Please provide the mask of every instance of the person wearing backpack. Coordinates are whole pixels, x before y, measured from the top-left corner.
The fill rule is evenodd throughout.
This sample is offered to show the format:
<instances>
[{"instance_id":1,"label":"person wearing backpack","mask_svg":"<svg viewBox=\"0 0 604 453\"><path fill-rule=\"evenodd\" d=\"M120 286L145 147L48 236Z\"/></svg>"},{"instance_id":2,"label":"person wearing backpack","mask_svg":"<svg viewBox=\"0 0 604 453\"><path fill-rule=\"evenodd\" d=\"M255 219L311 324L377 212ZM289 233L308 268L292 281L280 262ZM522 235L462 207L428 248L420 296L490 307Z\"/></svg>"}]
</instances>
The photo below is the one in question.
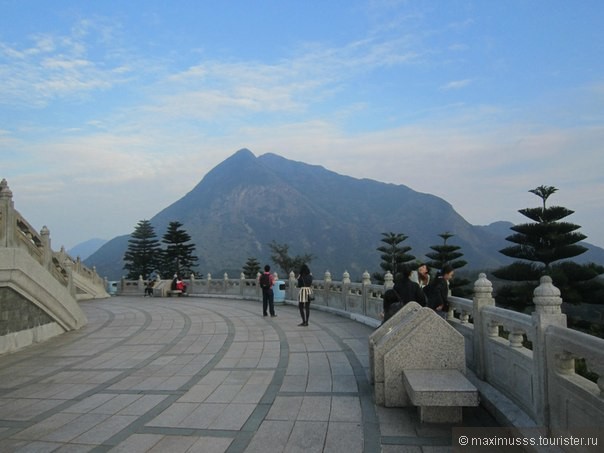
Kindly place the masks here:
<instances>
[{"instance_id":1,"label":"person wearing backpack","mask_svg":"<svg viewBox=\"0 0 604 453\"><path fill-rule=\"evenodd\" d=\"M267 263L264 268L264 273L260 276L259 280L259 284L262 290L263 302L263 316L266 317L267 315L267 308L270 313L270 317L276 317L274 306L274 293L272 288L274 283L273 275L270 272L270 267Z\"/></svg>"}]
</instances>

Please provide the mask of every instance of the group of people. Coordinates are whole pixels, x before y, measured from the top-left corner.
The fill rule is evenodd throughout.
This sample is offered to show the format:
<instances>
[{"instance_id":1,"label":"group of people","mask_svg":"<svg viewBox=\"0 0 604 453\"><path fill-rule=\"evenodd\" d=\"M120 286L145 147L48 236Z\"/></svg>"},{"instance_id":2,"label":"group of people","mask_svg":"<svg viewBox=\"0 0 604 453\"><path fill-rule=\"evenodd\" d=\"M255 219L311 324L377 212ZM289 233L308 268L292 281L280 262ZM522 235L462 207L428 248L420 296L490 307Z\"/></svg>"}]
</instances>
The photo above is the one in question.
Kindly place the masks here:
<instances>
[{"instance_id":1,"label":"group of people","mask_svg":"<svg viewBox=\"0 0 604 453\"><path fill-rule=\"evenodd\" d=\"M310 303L313 299L312 285L313 277L308 265L303 264L300 269L297 277L298 295L298 306L302 321L298 326L308 326L310 310ZM270 265L265 265L263 274L259 279L263 297L263 316L268 316L269 312L271 317L276 317L274 306L274 294L273 290L274 280L273 276L270 272ZM268 283L262 285L262 281L267 281Z\"/></svg>"},{"instance_id":2,"label":"group of people","mask_svg":"<svg viewBox=\"0 0 604 453\"><path fill-rule=\"evenodd\" d=\"M422 306L426 306L434 310L443 316L448 312L449 308L448 300L449 288L449 283L454 275L454 269L450 265L446 265L437 273L435 278L431 279L429 267L425 264L421 263L414 272L411 267L405 266L402 272L395 277L395 282L393 288L386 291L383 298L383 318L384 322L394 315L398 310L407 303L412 301L416 302Z\"/></svg>"}]
</instances>

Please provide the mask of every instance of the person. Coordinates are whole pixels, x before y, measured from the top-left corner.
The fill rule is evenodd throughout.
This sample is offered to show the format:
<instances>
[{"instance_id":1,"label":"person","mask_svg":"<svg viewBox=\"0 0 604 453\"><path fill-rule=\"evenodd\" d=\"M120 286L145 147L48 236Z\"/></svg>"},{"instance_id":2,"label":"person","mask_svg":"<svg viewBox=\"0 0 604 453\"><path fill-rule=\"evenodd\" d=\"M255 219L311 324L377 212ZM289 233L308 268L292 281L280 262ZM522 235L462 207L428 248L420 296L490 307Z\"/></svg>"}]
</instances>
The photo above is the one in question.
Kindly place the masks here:
<instances>
[{"instance_id":1,"label":"person","mask_svg":"<svg viewBox=\"0 0 604 453\"><path fill-rule=\"evenodd\" d=\"M424 263L420 263L417 268L416 273L417 282L422 289L428 285L430 281L430 275L429 270L430 272L428 265Z\"/></svg>"},{"instance_id":2,"label":"person","mask_svg":"<svg viewBox=\"0 0 604 453\"><path fill-rule=\"evenodd\" d=\"M176 290L180 290L182 293L182 294L186 293L186 285L184 281L182 280L180 276L177 278L176 285Z\"/></svg>"},{"instance_id":3,"label":"person","mask_svg":"<svg viewBox=\"0 0 604 453\"><path fill-rule=\"evenodd\" d=\"M423 290L427 293L428 302L428 306L444 317L449 309L448 297L450 280L454 277L454 271L453 267L449 265L445 265L438 273L436 278Z\"/></svg>"},{"instance_id":4,"label":"person","mask_svg":"<svg viewBox=\"0 0 604 453\"><path fill-rule=\"evenodd\" d=\"M144 297L148 296L152 297L153 295L153 289L155 281L153 279L149 279L145 287L144 296Z\"/></svg>"},{"instance_id":5,"label":"person","mask_svg":"<svg viewBox=\"0 0 604 453\"><path fill-rule=\"evenodd\" d=\"M312 290L312 285L313 277L309 268L306 264L302 264L299 273L297 281L299 290L298 295L298 305L302 321L298 326L308 326L310 308L310 304L313 295Z\"/></svg>"},{"instance_id":6,"label":"person","mask_svg":"<svg viewBox=\"0 0 604 453\"><path fill-rule=\"evenodd\" d=\"M260 285L262 290L263 304L263 316L266 317L267 315L267 308L270 313L270 317L276 317L274 306L274 294L273 290L274 280L273 276L270 272L270 267L267 263L264 268L264 273L260 277ZM263 281L268 282L263 285Z\"/></svg>"},{"instance_id":7,"label":"person","mask_svg":"<svg viewBox=\"0 0 604 453\"><path fill-rule=\"evenodd\" d=\"M386 291L383 297L383 323L389 319L402 307L409 302L414 301L422 306L426 306L426 298L424 293L419 284L411 280L412 271L410 267L404 266L401 273L397 274L397 278L393 288Z\"/></svg>"},{"instance_id":8,"label":"person","mask_svg":"<svg viewBox=\"0 0 604 453\"><path fill-rule=\"evenodd\" d=\"M411 280L411 275L412 271L410 267L404 266L396 281L393 288L395 290L403 304L403 305L411 301L415 301L422 306L426 306L426 296L419 284Z\"/></svg>"}]
</instances>

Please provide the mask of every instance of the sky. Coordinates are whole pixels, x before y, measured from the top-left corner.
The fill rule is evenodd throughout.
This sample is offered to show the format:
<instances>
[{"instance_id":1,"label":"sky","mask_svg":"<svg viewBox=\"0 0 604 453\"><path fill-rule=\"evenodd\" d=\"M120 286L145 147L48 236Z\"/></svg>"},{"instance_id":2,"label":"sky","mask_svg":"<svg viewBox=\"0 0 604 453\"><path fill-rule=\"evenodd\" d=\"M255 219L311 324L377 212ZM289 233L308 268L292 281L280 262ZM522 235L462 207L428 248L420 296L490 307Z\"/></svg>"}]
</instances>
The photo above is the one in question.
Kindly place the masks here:
<instances>
[{"instance_id":1,"label":"sky","mask_svg":"<svg viewBox=\"0 0 604 453\"><path fill-rule=\"evenodd\" d=\"M210 170L243 147L258 155L269 153L323 167L341 174L407 186L446 199L470 224L486 225L496 221L528 222L517 210L541 205L541 200L528 191L544 184L559 189L547 202L576 211L565 220L579 225L588 242L604 248L604 2L597 0L416 1L410 0L242 0L214 1L194 0L68 1L0 0L0 175L12 189L15 207L36 230L49 227L53 249L70 248L91 238L109 239L132 232L139 220L148 219L187 194Z\"/></svg>"}]
</instances>

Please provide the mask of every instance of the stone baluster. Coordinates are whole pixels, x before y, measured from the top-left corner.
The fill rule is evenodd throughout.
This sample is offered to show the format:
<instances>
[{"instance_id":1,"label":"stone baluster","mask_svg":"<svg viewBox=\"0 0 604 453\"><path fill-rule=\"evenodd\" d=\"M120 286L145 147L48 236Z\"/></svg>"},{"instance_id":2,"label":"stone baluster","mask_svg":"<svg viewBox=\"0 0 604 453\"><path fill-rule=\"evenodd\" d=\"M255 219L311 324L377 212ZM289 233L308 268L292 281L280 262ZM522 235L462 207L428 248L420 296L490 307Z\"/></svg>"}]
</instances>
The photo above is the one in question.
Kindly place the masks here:
<instances>
[{"instance_id":1,"label":"stone baluster","mask_svg":"<svg viewBox=\"0 0 604 453\"><path fill-rule=\"evenodd\" d=\"M297 300L297 291L296 293L297 282L295 274L293 271L290 271L289 276L289 298L292 300Z\"/></svg>"},{"instance_id":2,"label":"stone baluster","mask_svg":"<svg viewBox=\"0 0 604 453\"><path fill-rule=\"evenodd\" d=\"M73 273L73 263L69 261L64 265L66 266L67 274L67 288L70 294L75 298L76 296L76 290L74 282Z\"/></svg>"},{"instance_id":3,"label":"stone baluster","mask_svg":"<svg viewBox=\"0 0 604 453\"><path fill-rule=\"evenodd\" d=\"M324 284L323 293L324 291L323 301L326 306L329 306L330 297L331 293L332 279L331 273L327 270L324 275Z\"/></svg>"},{"instance_id":4,"label":"stone baluster","mask_svg":"<svg viewBox=\"0 0 604 453\"><path fill-rule=\"evenodd\" d=\"M394 279L392 273L389 271L387 271L384 278L384 292L394 287Z\"/></svg>"},{"instance_id":5,"label":"stone baluster","mask_svg":"<svg viewBox=\"0 0 604 453\"><path fill-rule=\"evenodd\" d=\"M559 289L554 286L550 276L543 276L540 280L540 284L534 291L533 301L535 305L535 310L532 314L532 323L535 330L535 337L533 341L533 362L535 369L534 373L536 388L534 389L536 406L535 410L538 423L544 426L549 426L549 398L547 380L548 365L547 360L545 337L545 333L548 327L554 325L563 327L567 327L567 322L566 315L562 313L561 308L562 302ZM557 366L553 362L551 366Z\"/></svg>"},{"instance_id":6,"label":"stone baluster","mask_svg":"<svg viewBox=\"0 0 604 453\"><path fill-rule=\"evenodd\" d=\"M43 226L40 232L42 243L42 256L43 261L42 265L49 271L51 271L52 261L52 251L51 246L50 233L49 229L45 226Z\"/></svg>"},{"instance_id":7,"label":"stone baluster","mask_svg":"<svg viewBox=\"0 0 604 453\"><path fill-rule=\"evenodd\" d=\"M138 289L139 291L143 292L145 287L145 283L142 275L139 275L139 278L137 283Z\"/></svg>"},{"instance_id":8,"label":"stone baluster","mask_svg":"<svg viewBox=\"0 0 604 453\"><path fill-rule=\"evenodd\" d=\"M362 314L366 316L368 312L369 294L371 281L369 272L367 270L363 273L362 280Z\"/></svg>"},{"instance_id":9,"label":"stone baluster","mask_svg":"<svg viewBox=\"0 0 604 453\"><path fill-rule=\"evenodd\" d=\"M344 307L345 310L348 311L348 304L350 292L351 282L350 275L346 270L343 274L342 281L342 287L341 291L342 303Z\"/></svg>"},{"instance_id":10,"label":"stone baluster","mask_svg":"<svg viewBox=\"0 0 604 453\"><path fill-rule=\"evenodd\" d=\"M492 283L487 279L486 274L480 272L478 280L474 284L473 310L472 314L474 322L474 335L473 340L475 367L475 371L478 378L482 379L486 378L486 362L485 358L486 344L488 340L487 335L492 336L496 331L498 336L498 326L486 327L482 317L482 310L486 307L495 306L495 302L492 296Z\"/></svg>"},{"instance_id":11,"label":"stone baluster","mask_svg":"<svg viewBox=\"0 0 604 453\"><path fill-rule=\"evenodd\" d=\"M222 288L223 286L223 291L221 291L225 294L227 294L229 279L228 274L225 272L223 275L223 283Z\"/></svg>"},{"instance_id":12,"label":"stone baluster","mask_svg":"<svg viewBox=\"0 0 604 453\"><path fill-rule=\"evenodd\" d=\"M188 293L191 294L195 292L195 276L193 272L191 272L190 277L190 285L189 283L190 288L188 289Z\"/></svg>"},{"instance_id":13,"label":"stone baluster","mask_svg":"<svg viewBox=\"0 0 604 453\"><path fill-rule=\"evenodd\" d=\"M244 295L244 291L246 283L246 281L245 283L246 278L245 274L242 272L240 273L239 292L241 297L245 296Z\"/></svg>"},{"instance_id":14,"label":"stone baluster","mask_svg":"<svg viewBox=\"0 0 604 453\"><path fill-rule=\"evenodd\" d=\"M12 192L8 186L6 179L2 179L0 183L0 246L7 247L15 247L15 238L16 222L14 209L13 196Z\"/></svg>"}]
</instances>

